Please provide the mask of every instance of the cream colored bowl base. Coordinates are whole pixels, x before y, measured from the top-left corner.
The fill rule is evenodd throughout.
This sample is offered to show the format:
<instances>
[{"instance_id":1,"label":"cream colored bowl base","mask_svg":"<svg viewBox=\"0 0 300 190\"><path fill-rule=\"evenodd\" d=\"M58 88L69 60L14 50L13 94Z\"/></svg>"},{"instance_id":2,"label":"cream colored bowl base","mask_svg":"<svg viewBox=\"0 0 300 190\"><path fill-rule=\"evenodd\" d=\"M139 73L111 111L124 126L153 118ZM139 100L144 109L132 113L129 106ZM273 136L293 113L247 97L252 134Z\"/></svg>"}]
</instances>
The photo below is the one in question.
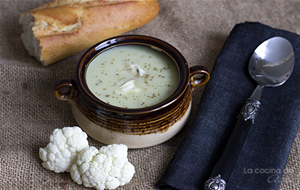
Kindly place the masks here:
<instances>
[{"instance_id":1,"label":"cream colored bowl base","mask_svg":"<svg viewBox=\"0 0 300 190\"><path fill-rule=\"evenodd\" d=\"M105 144L123 144L127 145L131 149L144 148L152 146L159 144L168 140L177 134L184 126L187 121L191 111L191 102L188 109L184 116L166 131L145 135L133 135L125 134L109 130L105 128L99 126L92 122L83 115L77 107L73 101L70 101L72 112L77 123L88 135L96 140Z\"/></svg>"}]
</instances>

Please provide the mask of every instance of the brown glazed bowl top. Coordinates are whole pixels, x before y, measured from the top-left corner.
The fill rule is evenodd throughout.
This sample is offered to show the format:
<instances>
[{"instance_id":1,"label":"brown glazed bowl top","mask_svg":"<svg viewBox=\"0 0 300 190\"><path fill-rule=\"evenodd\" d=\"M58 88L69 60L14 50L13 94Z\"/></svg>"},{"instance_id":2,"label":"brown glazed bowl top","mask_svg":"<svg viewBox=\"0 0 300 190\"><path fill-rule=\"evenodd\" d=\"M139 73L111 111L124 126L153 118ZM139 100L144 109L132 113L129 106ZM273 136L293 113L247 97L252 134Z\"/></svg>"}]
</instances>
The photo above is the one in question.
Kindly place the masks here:
<instances>
[{"instance_id":1,"label":"brown glazed bowl top","mask_svg":"<svg viewBox=\"0 0 300 190\"><path fill-rule=\"evenodd\" d=\"M93 46L84 53L77 65L76 70L75 79L79 92L83 97L81 98L83 102L90 105L93 110L98 110L101 114L105 113L111 115L110 113L118 113L118 115L127 116L131 115L138 119L136 116L141 115L157 113L151 116L158 114L164 114L161 112L166 112L173 109L177 102L186 91L189 86L190 81L190 73L187 62L180 52L175 48L171 45L161 40L152 37L137 35L125 35L111 38L101 42ZM160 50L172 58L177 67L179 75L179 80L178 85L174 93L165 100L155 105L143 108L127 108L117 107L106 103L97 98L89 89L86 82L85 76L86 70L89 64L96 56L102 52L120 45L127 45L132 44L145 45L153 47ZM170 107L168 110L166 107Z\"/></svg>"}]
</instances>

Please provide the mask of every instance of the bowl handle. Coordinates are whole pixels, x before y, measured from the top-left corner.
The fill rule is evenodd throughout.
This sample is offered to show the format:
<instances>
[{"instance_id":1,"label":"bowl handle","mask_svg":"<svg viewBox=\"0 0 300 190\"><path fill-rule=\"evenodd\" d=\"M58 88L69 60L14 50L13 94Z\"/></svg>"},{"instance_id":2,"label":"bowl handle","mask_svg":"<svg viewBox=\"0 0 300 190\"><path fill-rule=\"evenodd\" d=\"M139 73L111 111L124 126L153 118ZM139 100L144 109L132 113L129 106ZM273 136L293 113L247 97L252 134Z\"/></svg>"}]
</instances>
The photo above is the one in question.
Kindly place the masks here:
<instances>
[{"instance_id":1,"label":"bowl handle","mask_svg":"<svg viewBox=\"0 0 300 190\"><path fill-rule=\"evenodd\" d=\"M71 100L75 98L75 93L77 90L77 86L75 82L75 80L71 79L59 79L55 84L54 89L54 93L55 97L61 100Z\"/></svg>"},{"instance_id":2,"label":"bowl handle","mask_svg":"<svg viewBox=\"0 0 300 190\"><path fill-rule=\"evenodd\" d=\"M189 68L190 74L190 78L192 89L194 89L196 87L201 86L205 84L209 81L210 77L210 75L207 69L208 68L206 68L202 66L193 66ZM197 79L196 77L197 73L199 75L200 75Z\"/></svg>"}]
</instances>

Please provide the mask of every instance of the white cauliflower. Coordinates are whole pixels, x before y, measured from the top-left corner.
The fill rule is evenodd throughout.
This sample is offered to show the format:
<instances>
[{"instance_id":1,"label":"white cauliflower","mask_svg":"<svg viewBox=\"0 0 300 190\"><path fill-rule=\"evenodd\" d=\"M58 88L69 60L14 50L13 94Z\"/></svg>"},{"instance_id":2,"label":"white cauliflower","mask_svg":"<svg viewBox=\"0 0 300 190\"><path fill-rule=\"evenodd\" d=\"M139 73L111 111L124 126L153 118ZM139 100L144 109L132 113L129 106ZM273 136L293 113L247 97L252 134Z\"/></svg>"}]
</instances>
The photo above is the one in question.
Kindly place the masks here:
<instances>
[{"instance_id":1,"label":"white cauliflower","mask_svg":"<svg viewBox=\"0 0 300 190\"><path fill-rule=\"evenodd\" d=\"M39 148L39 154L40 158L43 162L42 164L44 168L51 170L57 173L63 172L67 171L68 173L73 164L76 163L78 153L85 148L89 147L87 139L87 134L78 127L74 126L75 127L65 127L61 129L55 129L50 137L50 143L44 148Z\"/></svg>"},{"instance_id":2,"label":"white cauliflower","mask_svg":"<svg viewBox=\"0 0 300 190\"><path fill-rule=\"evenodd\" d=\"M104 146L100 148L100 150L92 146L81 151L78 155L77 162L72 167L70 171L71 176L74 181L78 184L82 184L87 187L94 187L98 190L110 189L114 189L125 184L130 182L135 172L134 166L128 161L127 156L127 146L122 144L114 144L112 145Z\"/></svg>"}]
</instances>

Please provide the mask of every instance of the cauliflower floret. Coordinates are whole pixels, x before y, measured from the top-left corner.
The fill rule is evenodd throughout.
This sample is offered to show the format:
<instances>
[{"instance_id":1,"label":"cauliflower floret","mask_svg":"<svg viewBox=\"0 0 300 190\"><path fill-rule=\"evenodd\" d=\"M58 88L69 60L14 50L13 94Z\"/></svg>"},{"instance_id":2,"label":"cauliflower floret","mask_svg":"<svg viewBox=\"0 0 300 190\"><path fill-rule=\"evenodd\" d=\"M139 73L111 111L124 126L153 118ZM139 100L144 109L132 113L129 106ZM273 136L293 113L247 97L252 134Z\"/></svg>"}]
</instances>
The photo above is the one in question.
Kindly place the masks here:
<instances>
[{"instance_id":1,"label":"cauliflower floret","mask_svg":"<svg viewBox=\"0 0 300 190\"><path fill-rule=\"evenodd\" d=\"M99 150L92 146L81 151L78 155L77 162L72 167L70 171L71 176L74 181L78 184L82 184L87 187L94 187L98 190L110 189L114 189L120 186L122 186L130 182L135 172L134 166L128 161L127 154L128 149L126 145L120 144L121 145L115 144L112 145L104 146Z\"/></svg>"},{"instance_id":2,"label":"cauliflower floret","mask_svg":"<svg viewBox=\"0 0 300 190\"><path fill-rule=\"evenodd\" d=\"M44 148L39 148L39 154L40 158L43 162L42 164L44 168L51 170L57 173L63 172L67 171L68 173L73 164L76 163L78 153L85 148L89 147L87 139L87 134L78 127L74 126L75 127L65 127L61 129L55 129L50 137L50 143Z\"/></svg>"}]
</instances>

